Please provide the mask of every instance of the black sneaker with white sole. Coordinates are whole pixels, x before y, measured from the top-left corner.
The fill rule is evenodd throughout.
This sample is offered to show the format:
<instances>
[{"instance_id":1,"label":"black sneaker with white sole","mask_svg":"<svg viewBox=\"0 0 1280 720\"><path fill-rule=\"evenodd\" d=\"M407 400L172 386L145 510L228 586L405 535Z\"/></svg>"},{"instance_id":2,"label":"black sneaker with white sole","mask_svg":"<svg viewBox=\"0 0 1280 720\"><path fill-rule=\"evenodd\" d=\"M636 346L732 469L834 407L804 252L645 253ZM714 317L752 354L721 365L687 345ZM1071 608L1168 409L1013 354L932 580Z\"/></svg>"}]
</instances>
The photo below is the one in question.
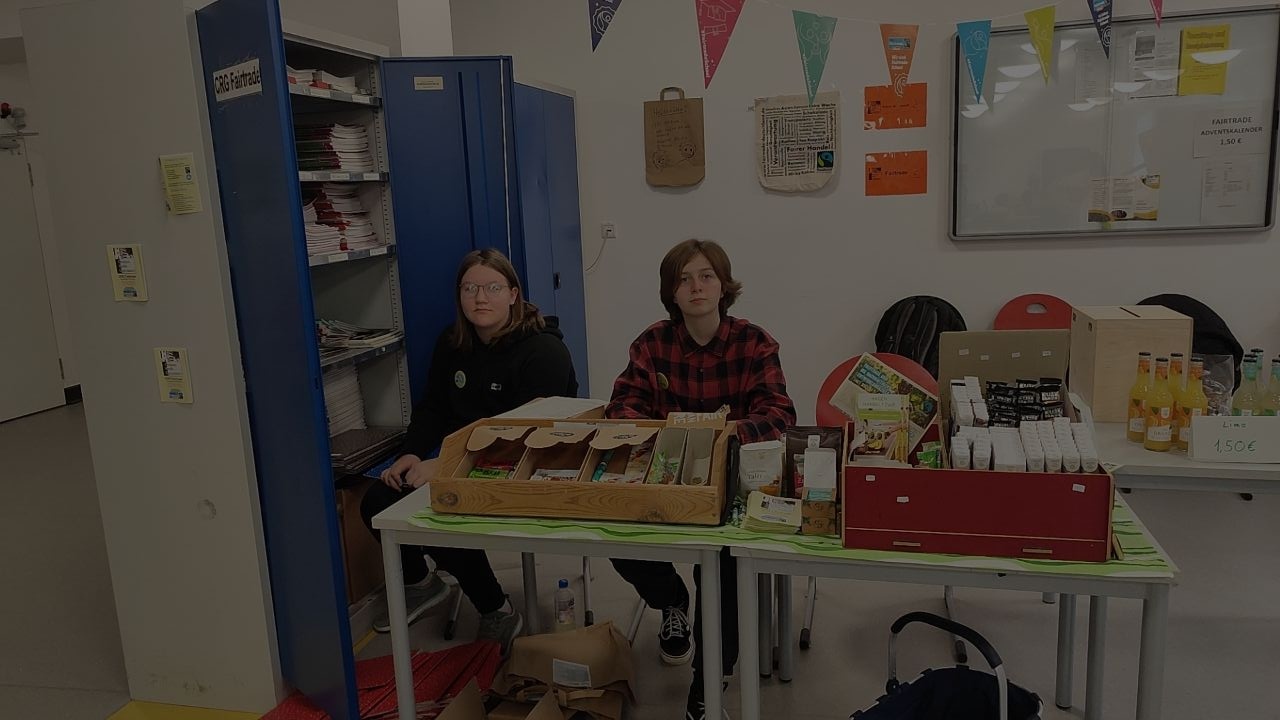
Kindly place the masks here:
<instances>
[{"instance_id":1,"label":"black sneaker with white sole","mask_svg":"<svg viewBox=\"0 0 1280 720\"><path fill-rule=\"evenodd\" d=\"M680 665L688 663L693 653L691 640L692 628L688 618L688 604L681 606L668 607L663 610L662 624L658 635L660 648L661 660L668 665Z\"/></svg>"}]
</instances>

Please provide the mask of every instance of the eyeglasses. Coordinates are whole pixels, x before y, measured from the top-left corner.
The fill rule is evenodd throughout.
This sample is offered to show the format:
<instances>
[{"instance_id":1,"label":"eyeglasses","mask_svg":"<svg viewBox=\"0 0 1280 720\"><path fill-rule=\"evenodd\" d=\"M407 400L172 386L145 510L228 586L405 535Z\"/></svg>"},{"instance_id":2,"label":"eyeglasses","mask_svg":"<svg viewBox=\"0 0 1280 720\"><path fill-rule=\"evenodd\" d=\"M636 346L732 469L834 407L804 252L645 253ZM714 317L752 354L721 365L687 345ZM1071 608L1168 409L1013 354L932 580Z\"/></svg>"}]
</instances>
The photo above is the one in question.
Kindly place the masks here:
<instances>
[{"instance_id":1,"label":"eyeglasses","mask_svg":"<svg viewBox=\"0 0 1280 720\"><path fill-rule=\"evenodd\" d=\"M490 284L481 285L474 283L464 283L460 285L460 292L465 297L475 297L479 291L483 290L487 297L494 297L510 287L500 283L495 282Z\"/></svg>"}]
</instances>

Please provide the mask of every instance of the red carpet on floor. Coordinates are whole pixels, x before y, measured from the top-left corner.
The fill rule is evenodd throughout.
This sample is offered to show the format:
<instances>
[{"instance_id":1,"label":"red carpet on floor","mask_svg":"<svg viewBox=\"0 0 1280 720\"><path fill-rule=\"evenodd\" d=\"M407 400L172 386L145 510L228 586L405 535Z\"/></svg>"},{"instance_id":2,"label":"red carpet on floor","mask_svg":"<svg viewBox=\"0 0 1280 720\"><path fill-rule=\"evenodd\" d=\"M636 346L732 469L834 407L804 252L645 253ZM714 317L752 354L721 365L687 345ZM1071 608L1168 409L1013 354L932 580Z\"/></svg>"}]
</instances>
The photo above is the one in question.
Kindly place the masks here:
<instances>
[{"instance_id":1,"label":"red carpet on floor","mask_svg":"<svg viewBox=\"0 0 1280 720\"><path fill-rule=\"evenodd\" d=\"M474 677L483 693L489 690L501 662L500 644L492 641L479 641L431 653L419 652L413 654L411 660L413 671L417 720L429 720L436 717L452 698ZM393 659L385 656L356 662L356 682L361 720L394 720L398 718ZM330 716L316 707L300 693L296 692L265 716L261 720L330 720Z\"/></svg>"}]
</instances>

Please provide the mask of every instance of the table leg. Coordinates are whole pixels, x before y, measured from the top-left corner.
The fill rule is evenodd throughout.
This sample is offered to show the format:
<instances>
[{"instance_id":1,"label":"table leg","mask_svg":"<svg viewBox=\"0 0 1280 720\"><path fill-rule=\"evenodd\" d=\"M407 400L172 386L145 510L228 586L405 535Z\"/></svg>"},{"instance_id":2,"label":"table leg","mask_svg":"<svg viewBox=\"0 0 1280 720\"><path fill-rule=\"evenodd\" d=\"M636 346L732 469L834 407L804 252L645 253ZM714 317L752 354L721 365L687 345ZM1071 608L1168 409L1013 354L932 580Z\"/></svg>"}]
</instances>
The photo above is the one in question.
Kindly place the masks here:
<instances>
[{"instance_id":1,"label":"table leg","mask_svg":"<svg viewBox=\"0 0 1280 720\"><path fill-rule=\"evenodd\" d=\"M779 663L779 679L783 682L791 682L793 678L794 656L794 631L792 607L792 579L790 575L776 575L777 599Z\"/></svg>"},{"instance_id":2,"label":"table leg","mask_svg":"<svg viewBox=\"0 0 1280 720\"><path fill-rule=\"evenodd\" d=\"M1074 655L1074 646L1076 611L1076 595L1060 594L1059 599L1059 609L1057 651L1057 671L1055 703L1058 708L1066 710L1072 707Z\"/></svg>"},{"instance_id":3,"label":"table leg","mask_svg":"<svg viewBox=\"0 0 1280 720\"><path fill-rule=\"evenodd\" d=\"M714 549L702 551L701 570L702 605L699 609L702 621L702 649L705 708L707 718L721 718L723 702L723 677L721 615L720 550Z\"/></svg>"},{"instance_id":4,"label":"table leg","mask_svg":"<svg viewBox=\"0 0 1280 720\"><path fill-rule=\"evenodd\" d=\"M522 553L522 567L525 602L525 634L534 635L540 632L536 568L535 557L533 553Z\"/></svg>"},{"instance_id":5,"label":"table leg","mask_svg":"<svg viewBox=\"0 0 1280 720\"><path fill-rule=\"evenodd\" d=\"M1108 598L1101 596L1092 596L1090 602L1089 633L1086 678L1085 720L1103 720L1103 681L1105 674L1105 642Z\"/></svg>"},{"instance_id":6,"label":"table leg","mask_svg":"<svg viewBox=\"0 0 1280 720\"><path fill-rule=\"evenodd\" d=\"M1170 589L1168 585L1152 585L1148 598L1144 600L1141 633L1137 704L1137 720L1156 720L1161 716L1166 642L1166 630Z\"/></svg>"},{"instance_id":7,"label":"table leg","mask_svg":"<svg viewBox=\"0 0 1280 720\"><path fill-rule=\"evenodd\" d=\"M390 621L390 631L398 708L400 717L415 717L415 696L412 672L411 657L400 547L397 534L393 531L383 530L381 536L384 564L385 585Z\"/></svg>"},{"instance_id":8,"label":"table leg","mask_svg":"<svg viewBox=\"0 0 1280 720\"><path fill-rule=\"evenodd\" d=\"M773 607L772 576L767 574L756 575L758 611L754 616L758 626L757 639L758 668L760 677L770 677L772 673L773 641ZM749 668L751 664L743 663L739 667Z\"/></svg>"},{"instance_id":9,"label":"table leg","mask_svg":"<svg viewBox=\"0 0 1280 720\"><path fill-rule=\"evenodd\" d=\"M739 601L738 630L740 638L740 667L745 669L740 673L741 715L742 720L760 720L760 677L748 669L757 664L764 658L760 653L760 619L763 615L759 606L761 596L753 559L740 556L737 560L737 590Z\"/></svg>"}]
</instances>

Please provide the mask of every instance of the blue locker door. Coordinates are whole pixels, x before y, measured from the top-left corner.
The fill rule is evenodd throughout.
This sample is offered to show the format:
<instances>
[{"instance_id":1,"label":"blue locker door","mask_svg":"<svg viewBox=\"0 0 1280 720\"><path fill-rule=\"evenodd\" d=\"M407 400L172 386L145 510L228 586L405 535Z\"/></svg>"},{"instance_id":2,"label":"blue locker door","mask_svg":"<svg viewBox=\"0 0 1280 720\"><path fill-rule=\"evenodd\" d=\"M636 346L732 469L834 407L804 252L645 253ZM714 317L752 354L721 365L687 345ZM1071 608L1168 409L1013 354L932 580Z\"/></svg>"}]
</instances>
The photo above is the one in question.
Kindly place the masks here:
<instances>
[{"instance_id":1,"label":"blue locker door","mask_svg":"<svg viewBox=\"0 0 1280 720\"><path fill-rule=\"evenodd\" d=\"M337 720L358 718L353 659L326 422L301 213L301 205L278 6L275 0L220 0L196 12L242 356L283 677ZM218 102L212 77L217 71L256 61L262 89Z\"/></svg>"},{"instance_id":2,"label":"blue locker door","mask_svg":"<svg viewBox=\"0 0 1280 720\"><path fill-rule=\"evenodd\" d=\"M382 61L382 82L404 314L411 383L415 404L421 392L436 338L455 318L456 270L461 257L469 250L496 247L508 255L527 286L517 183L509 58L396 58Z\"/></svg>"},{"instance_id":3,"label":"blue locker door","mask_svg":"<svg viewBox=\"0 0 1280 720\"><path fill-rule=\"evenodd\" d=\"M553 308L560 321L579 381L579 392L584 398L590 395L578 181L574 101L572 97L551 91L518 84L516 88L516 125L526 252L530 292L539 306Z\"/></svg>"}]
</instances>

